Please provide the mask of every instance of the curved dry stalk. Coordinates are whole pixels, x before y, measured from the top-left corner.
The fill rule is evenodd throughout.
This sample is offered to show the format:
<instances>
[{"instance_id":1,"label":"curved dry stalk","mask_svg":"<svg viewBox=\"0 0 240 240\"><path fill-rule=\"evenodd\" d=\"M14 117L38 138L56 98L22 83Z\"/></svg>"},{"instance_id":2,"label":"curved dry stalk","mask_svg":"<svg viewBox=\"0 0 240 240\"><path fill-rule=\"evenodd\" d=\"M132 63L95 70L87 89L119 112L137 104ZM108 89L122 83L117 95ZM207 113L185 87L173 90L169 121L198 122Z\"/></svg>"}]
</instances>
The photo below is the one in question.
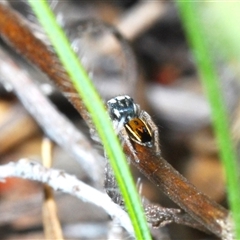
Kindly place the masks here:
<instances>
[{"instance_id":1,"label":"curved dry stalk","mask_svg":"<svg viewBox=\"0 0 240 240\"><path fill-rule=\"evenodd\" d=\"M55 190L70 194L82 200L82 201L86 201L102 208L114 219L118 219L119 224L126 229L127 232L133 237L134 233L131 222L128 216L128 214L117 205L111 201L107 194L102 193L77 179L76 177L66 173L62 170L48 169L44 167L40 164L36 162L30 161L23 159L17 162L11 162L5 165L0 165L0 179L4 179L8 177L18 177L22 178L41 182L49 185Z\"/></svg>"}]
</instances>

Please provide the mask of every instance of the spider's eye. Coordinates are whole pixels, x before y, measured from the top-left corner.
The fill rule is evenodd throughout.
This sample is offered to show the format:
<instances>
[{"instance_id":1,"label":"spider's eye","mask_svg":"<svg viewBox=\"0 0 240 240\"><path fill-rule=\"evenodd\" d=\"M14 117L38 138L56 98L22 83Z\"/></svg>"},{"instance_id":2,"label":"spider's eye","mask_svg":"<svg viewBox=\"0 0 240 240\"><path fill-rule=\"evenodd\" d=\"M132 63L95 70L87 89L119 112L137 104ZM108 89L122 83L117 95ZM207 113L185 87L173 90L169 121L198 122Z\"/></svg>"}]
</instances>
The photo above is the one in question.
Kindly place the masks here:
<instances>
[{"instance_id":1,"label":"spider's eye","mask_svg":"<svg viewBox=\"0 0 240 240\"><path fill-rule=\"evenodd\" d=\"M149 128L148 127L141 119L137 118L134 118L125 124L125 126L130 138L134 141L139 143L140 144L149 144L151 145L152 138L152 134Z\"/></svg>"}]
</instances>

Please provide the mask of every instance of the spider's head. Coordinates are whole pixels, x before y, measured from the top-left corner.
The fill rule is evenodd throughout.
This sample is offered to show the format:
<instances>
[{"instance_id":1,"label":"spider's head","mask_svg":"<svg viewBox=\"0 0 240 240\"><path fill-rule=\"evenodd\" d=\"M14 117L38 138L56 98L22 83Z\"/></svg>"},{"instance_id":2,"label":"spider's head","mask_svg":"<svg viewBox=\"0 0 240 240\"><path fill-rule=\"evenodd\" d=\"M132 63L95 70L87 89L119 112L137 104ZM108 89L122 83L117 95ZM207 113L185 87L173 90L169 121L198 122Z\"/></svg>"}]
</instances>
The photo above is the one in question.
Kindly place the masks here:
<instances>
[{"instance_id":1,"label":"spider's head","mask_svg":"<svg viewBox=\"0 0 240 240\"><path fill-rule=\"evenodd\" d=\"M122 122L124 124L131 120L133 118L139 117L138 116L138 107L134 102L132 98L126 95L122 95L124 96L118 96L111 99L107 102L108 111L111 119L114 121Z\"/></svg>"}]
</instances>

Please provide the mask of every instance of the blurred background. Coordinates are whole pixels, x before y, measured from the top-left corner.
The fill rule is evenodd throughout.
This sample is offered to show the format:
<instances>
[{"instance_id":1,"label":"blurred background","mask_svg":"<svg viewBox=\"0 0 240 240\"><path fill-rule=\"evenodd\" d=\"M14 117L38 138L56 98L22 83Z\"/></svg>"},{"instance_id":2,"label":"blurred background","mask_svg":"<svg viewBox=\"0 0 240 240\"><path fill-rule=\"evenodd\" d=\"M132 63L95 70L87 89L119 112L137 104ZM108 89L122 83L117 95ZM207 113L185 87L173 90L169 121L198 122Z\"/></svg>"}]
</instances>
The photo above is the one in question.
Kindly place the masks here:
<instances>
[{"instance_id":1,"label":"blurred background","mask_svg":"<svg viewBox=\"0 0 240 240\"><path fill-rule=\"evenodd\" d=\"M74 0L62 1L48 0L58 21L66 31L73 48L86 68L100 94L105 101L115 96L125 94L132 96L141 107L150 114L159 128L161 149L163 157L201 191L217 202L226 207L225 180L211 124L210 108L205 96L197 71L192 54L188 45L176 6L173 1L165 1L113 0L109 1L85 0L78 1ZM41 184L20 179L10 178L4 184L0 182L0 233L1 239L44 239L41 215L42 189ZM3 84L5 76L0 76L0 160L2 164L25 157L40 161L41 157L41 145L44 134L42 130L16 97L10 86ZM107 239L109 229L111 224L109 218L103 210L69 196L60 193L56 193L59 216L66 239ZM209 43L213 46L209 54L213 55L224 93L224 97L232 122L238 108L239 83L238 78L238 60L226 54L228 45L223 45L220 33L211 31L214 27L214 13L210 11L214 6L201 4L199 12L206 30ZM34 68L12 49L8 47L4 39L0 39L0 47L6 51L31 77L45 94L69 120L90 138L88 130L80 116L71 105L55 87L48 81L47 77ZM170 224L163 228L155 230L155 239L217 239L215 237L190 228L175 224ZM81 169L68 152L56 145L54 149L54 166L75 175L82 180L88 182L87 174ZM143 176L136 169L132 168L135 178L140 178L142 186L142 195L154 203L159 203L165 207L177 207ZM30 24L36 24L35 31L41 33L44 41L44 35L26 1L8 1L12 8L19 12ZM101 145L93 142L93 147L102 153Z\"/></svg>"}]
</instances>

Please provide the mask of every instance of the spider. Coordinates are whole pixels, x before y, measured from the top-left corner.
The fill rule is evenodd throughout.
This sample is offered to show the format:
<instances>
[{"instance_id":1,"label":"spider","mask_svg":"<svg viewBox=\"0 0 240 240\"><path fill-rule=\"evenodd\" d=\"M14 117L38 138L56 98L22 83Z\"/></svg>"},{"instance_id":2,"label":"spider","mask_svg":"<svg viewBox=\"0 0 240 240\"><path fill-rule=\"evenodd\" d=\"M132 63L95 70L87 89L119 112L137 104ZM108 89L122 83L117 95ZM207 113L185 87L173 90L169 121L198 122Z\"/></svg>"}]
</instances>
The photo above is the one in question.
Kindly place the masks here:
<instances>
[{"instance_id":1,"label":"spider","mask_svg":"<svg viewBox=\"0 0 240 240\"><path fill-rule=\"evenodd\" d=\"M121 142L125 142L134 155L135 161L139 162L132 144L131 140L139 144L147 147L154 148L156 154L160 154L159 141L158 129L147 112L141 110L139 105L134 103L134 100L130 97L126 95L121 95L123 96L118 96L110 99L107 103L108 112L113 123L115 129L117 133L120 138Z\"/></svg>"},{"instance_id":2,"label":"spider","mask_svg":"<svg viewBox=\"0 0 240 240\"><path fill-rule=\"evenodd\" d=\"M107 107L109 115L113 123L115 130L121 141L123 143L125 142L133 154L135 162L140 162L137 156L131 141L133 141L141 145L148 147L153 148L156 154L160 154L158 130L148 113L140 109L139 105L134 103L133 99L126 95L118 96L111 99L107 102ZM124 208L124 202L123 200L109 162L107 161L105 172L105 181L104 185L107 193L112 200L114 202Z\"/></svg>"}]
</instances>

